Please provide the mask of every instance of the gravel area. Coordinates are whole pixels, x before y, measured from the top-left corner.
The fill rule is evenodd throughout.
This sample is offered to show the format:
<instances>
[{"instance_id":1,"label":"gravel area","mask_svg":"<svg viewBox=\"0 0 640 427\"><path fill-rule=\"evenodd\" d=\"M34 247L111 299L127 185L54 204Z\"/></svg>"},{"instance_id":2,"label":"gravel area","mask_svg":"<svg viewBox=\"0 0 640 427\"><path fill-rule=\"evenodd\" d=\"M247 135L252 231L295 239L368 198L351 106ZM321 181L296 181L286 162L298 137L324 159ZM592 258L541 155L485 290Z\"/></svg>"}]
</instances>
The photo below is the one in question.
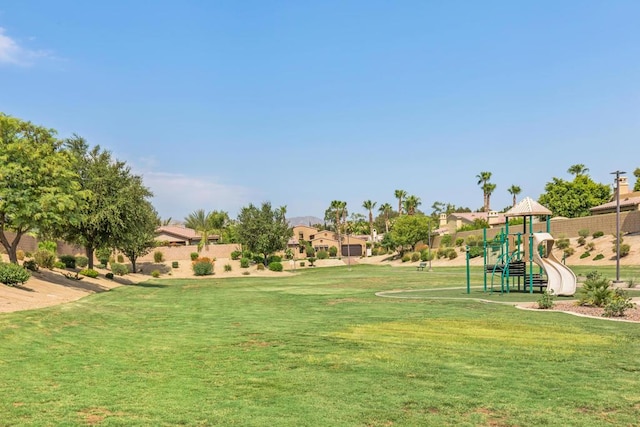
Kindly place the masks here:
<instances>
[{"instance_id":1,"label":"gravel area","mask_svg":"<svg viewBox=\"0 0 640 427\"><path fill-rule=\"evenodd\" d=\"M634 308L625 311L625 316L621 317L603 317L604 308L594 307L580 306L573 302L567 301L554 303L553 309L543 310L539 309L537 303L528 304L523 308L545 311L558 311L565 312L581 316L598 318L602 319L621 320L632 322L640 322L640 309L638 306L638 301L634 300L635 304Z\"/></svg>"}]
</instances>

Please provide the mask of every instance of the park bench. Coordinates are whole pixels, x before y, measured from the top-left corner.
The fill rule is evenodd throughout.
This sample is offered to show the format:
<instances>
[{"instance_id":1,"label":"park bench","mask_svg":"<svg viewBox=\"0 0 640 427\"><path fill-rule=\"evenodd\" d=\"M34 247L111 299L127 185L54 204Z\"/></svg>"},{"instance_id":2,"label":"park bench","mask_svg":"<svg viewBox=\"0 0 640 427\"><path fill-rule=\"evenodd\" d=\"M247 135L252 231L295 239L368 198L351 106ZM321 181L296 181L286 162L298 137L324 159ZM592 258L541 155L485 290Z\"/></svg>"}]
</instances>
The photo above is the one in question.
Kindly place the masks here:
<instances>
[{"instance_id":1,"label":"park bench","mask_svg":"<svg viewBox=\"0 0 640 427\"><path fill-rule=\"evenodd\" d=\"M417 270L424 270L424 269L427 265L427 263L426 262L422 262L417 266Z\"/></svg>"}]
</instances>

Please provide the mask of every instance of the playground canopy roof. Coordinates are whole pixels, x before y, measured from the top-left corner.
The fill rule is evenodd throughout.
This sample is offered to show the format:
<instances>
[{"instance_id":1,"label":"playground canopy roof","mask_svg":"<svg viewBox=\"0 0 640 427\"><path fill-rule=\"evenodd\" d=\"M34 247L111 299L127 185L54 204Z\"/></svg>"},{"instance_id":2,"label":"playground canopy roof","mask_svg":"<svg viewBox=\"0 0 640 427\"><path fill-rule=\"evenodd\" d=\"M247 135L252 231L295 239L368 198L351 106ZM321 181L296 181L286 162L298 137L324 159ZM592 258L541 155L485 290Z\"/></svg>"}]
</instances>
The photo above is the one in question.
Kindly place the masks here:
<instances>
[{"instance_id":1,"label":"playground canopy roof","mask_svg":"<svg viewBox=\"0 0 640 427\"><path fill-rule=\"evenodd\" d=\"M534 216L532 215L551 215L552 213L550 210L534 200L529 197L526 197L515 206L508 211L504 215L507 217Z\"/></svg>"}]
</instances>

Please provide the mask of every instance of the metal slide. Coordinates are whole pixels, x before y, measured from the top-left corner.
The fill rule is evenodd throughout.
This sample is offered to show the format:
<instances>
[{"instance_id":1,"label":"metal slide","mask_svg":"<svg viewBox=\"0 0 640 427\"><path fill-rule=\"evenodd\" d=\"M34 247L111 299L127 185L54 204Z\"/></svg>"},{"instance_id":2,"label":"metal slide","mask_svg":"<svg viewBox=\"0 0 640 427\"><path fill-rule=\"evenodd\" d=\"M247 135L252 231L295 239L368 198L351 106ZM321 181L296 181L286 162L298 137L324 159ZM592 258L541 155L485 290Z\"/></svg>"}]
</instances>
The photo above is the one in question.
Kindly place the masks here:
<instances>
[{"instance_id":1,"label":"metal slide","mask_svg":"<svg viewBox=\"0 0 640 427\"><path fill-rule=\"evenodd\" d=\"M534 251L533 256L533 261L540 266L544 270L548 280L547 289L552 291L554 295L570 296L575 294L577 280L575 275L572 270L567 267L563 264L553 255L552 250L555 240L549 233L534 233L533 236ZM541 243L546 243L546 257L542 258L539 253L538 248Z\"/></svg>"}]
</instances>

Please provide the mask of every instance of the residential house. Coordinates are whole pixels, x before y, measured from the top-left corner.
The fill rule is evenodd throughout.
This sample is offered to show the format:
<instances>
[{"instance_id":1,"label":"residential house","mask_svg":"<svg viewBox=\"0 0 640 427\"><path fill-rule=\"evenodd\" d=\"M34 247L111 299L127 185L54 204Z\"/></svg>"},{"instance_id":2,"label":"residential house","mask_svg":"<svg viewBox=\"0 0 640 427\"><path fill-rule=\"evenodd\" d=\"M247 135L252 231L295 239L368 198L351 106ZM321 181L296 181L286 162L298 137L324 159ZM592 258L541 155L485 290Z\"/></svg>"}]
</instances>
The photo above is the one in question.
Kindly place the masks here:
<instances>
[{"instance_id":1,"label":"residential house","mask_svg":"<svg viewBox=\"0 0 640 427\"><path fill-rule=\"evenodd\" d=\"M161 226L156 229L156 234L155 241L166 242L172 246L198 245L201 240L201 234L192 229L179 225L169 225L165 226ZM208 239L209 243L217 243L219 240L219 235L209 235Z\"/></svg>"},{"instance_id":2,"label":"residential house","mask_svg":"<svg viewBox=\"0 0 640 427\"><path fill-rule=\"evenodd\" d=\"M503 214L496 211L492 211L488 212L462 212L452 213L448 215L444 213L440 215L439 230L447 229L450 234L454 233L464 225L472 225L475 220L481 219L487 221L490 227L491 228L504 225L506 222L506 218Z\"/></svg>"},{"instance_id":3,"label":"residential house","mask_svg":"<svg viewBox=\"0 0 640 427\"><path fill-rule=\"evenodd\" d=\"M293 235L288 244L288 248L292 250L297 258L306 258L306 243L308 243L317 251L322 250L329 251L332 246L337 248L341 246L341 250L339 253L343 256L363 256L366 252L367 239L351 235L341 235L342 245L338 240L338 234L329 230L321 230L308 226L300 225L293 227Z\"/></svg>"},{"instance_id":4,"label":"residential house","mask_svg":"<svg viewBox=\"0 0 640 427\"><path fill-rule=\"evenodd\" d=\"M617 188L619 189L620 195L620 212L631 211L640 211L640 191L633 192L629 191L629 187L627 177L619 177ZM609 202L591 208L590 211L592 215L597 215L611 213L615 213L617 210L617 206L618 202L616 193L614 191L614 194Z\"/></svg>"}]
</instances>

